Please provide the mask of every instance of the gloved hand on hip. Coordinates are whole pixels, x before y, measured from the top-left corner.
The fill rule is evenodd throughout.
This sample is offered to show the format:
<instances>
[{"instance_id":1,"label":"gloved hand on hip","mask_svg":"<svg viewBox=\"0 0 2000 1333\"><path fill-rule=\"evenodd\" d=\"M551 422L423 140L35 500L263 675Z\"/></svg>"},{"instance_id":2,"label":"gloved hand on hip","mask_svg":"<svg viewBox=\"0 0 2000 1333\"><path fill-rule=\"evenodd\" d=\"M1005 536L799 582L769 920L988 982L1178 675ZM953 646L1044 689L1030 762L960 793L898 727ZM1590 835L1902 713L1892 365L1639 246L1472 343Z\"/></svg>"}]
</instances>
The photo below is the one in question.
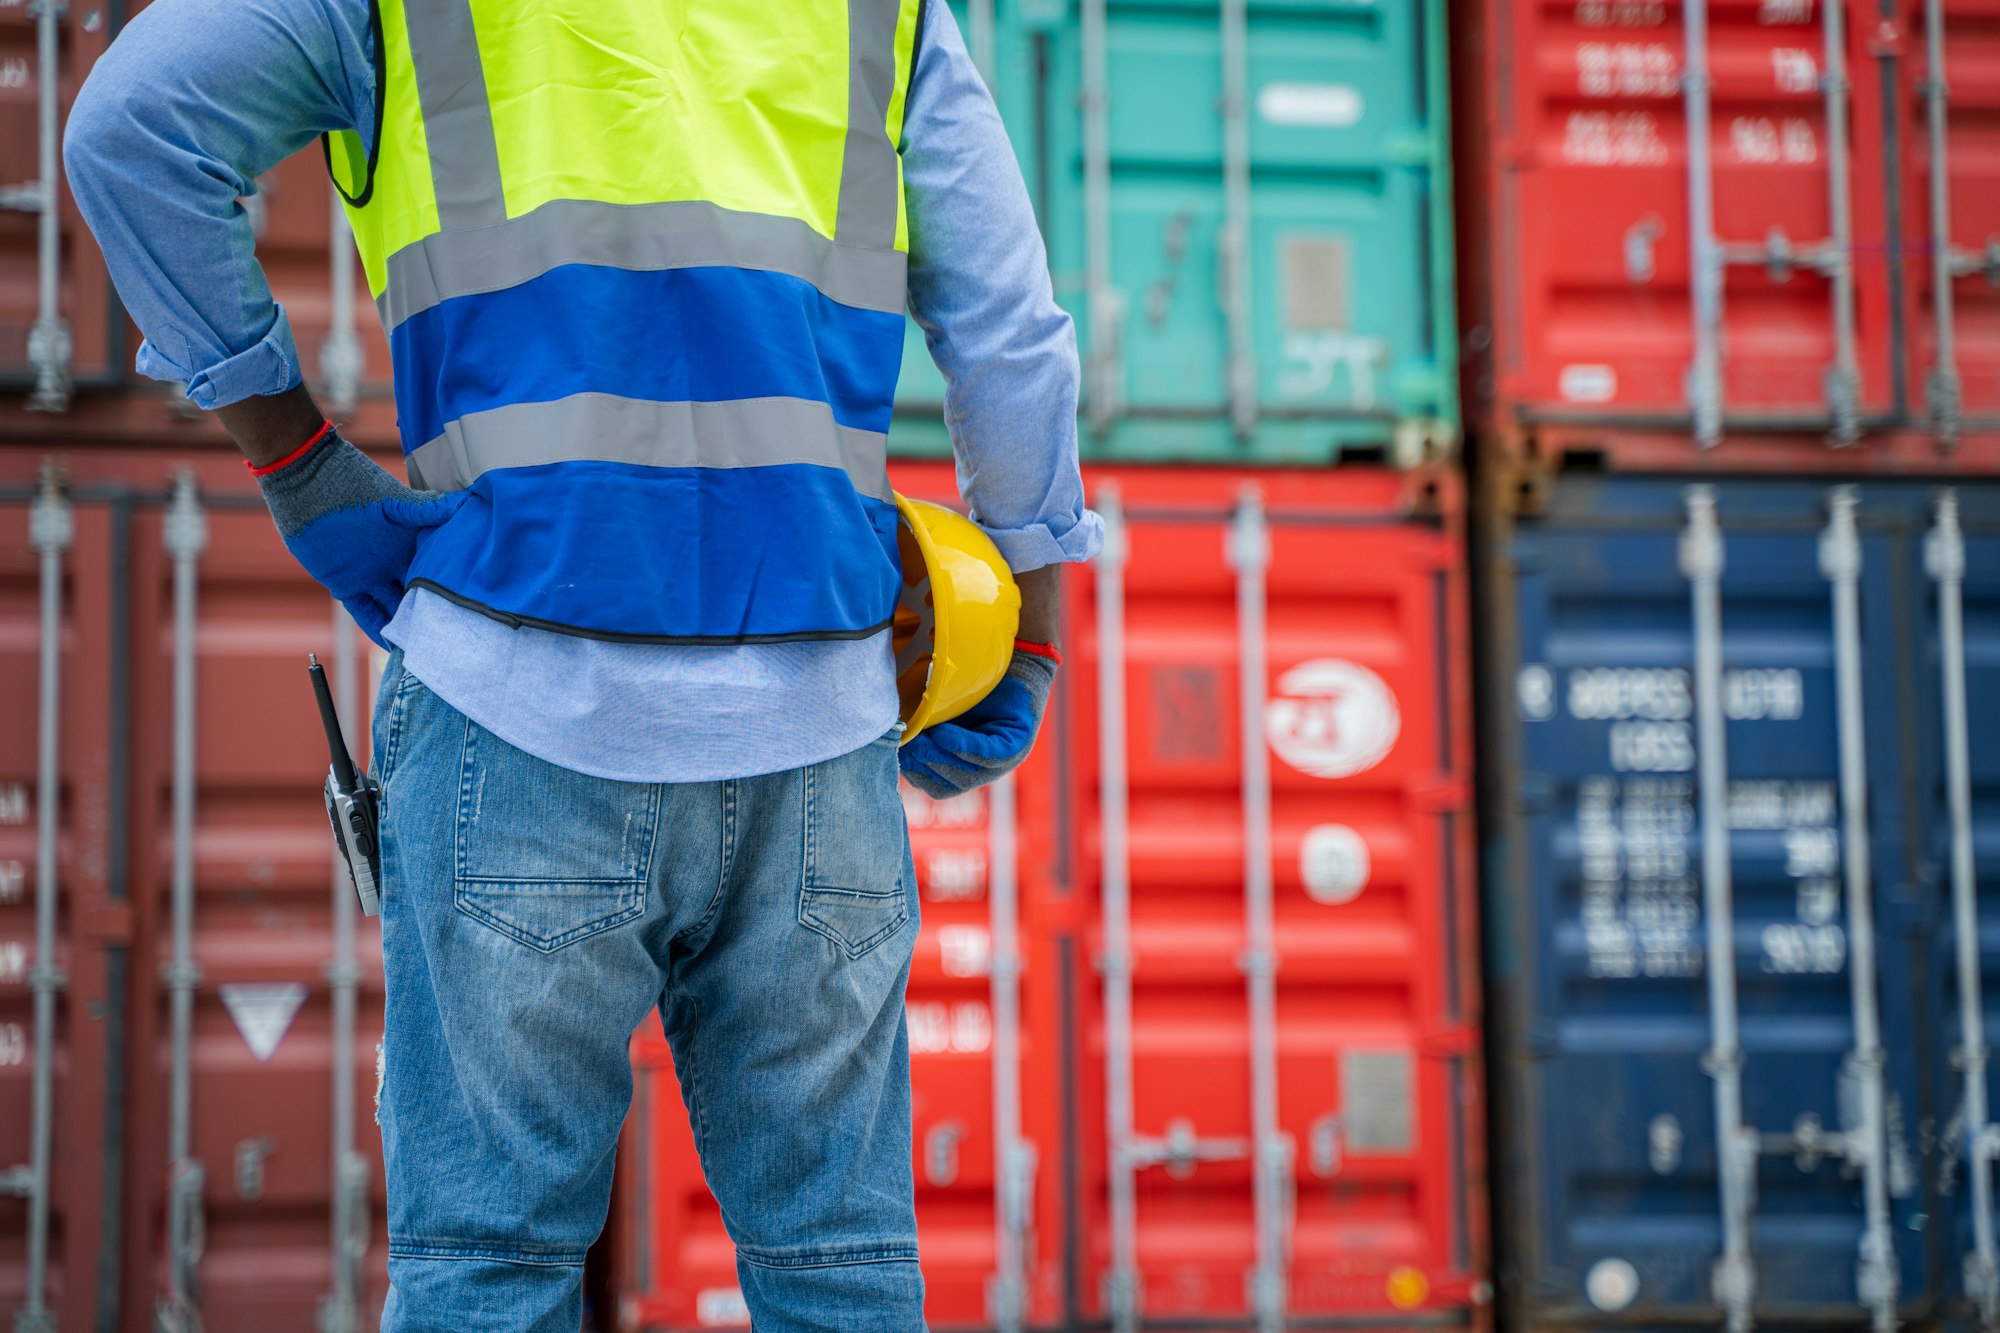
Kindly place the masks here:
<instances>
[{"instance_id":1,"label":"gloved hand on hip","mask_svg":"<svg viewBox=\"0 0 2000 1333\"><path fill-rule=\"evenodd\" d=\"M382 631L399 606L421 532L450 520L467 498L467 492L413 491L338 435L330 423L292 455L266 467L252 467L285 544L304 569L342 603L371 640L383 646Z\"/></svg>"},{"instance_id":2,"label":"gloved hand on hip","mask_svg":"<svg viewBox=\"0 0 2000 1333\"><path fill-rule=\"evenodd\" d=\"M1060 658L1051 649L1036 645L1018 646L1002 679L983 700L953 720L929 726L899 749L899 761L903 773L918 790L942 800L990 783L1019 765L1032 749Z\"/></svg>"}]
</instances>

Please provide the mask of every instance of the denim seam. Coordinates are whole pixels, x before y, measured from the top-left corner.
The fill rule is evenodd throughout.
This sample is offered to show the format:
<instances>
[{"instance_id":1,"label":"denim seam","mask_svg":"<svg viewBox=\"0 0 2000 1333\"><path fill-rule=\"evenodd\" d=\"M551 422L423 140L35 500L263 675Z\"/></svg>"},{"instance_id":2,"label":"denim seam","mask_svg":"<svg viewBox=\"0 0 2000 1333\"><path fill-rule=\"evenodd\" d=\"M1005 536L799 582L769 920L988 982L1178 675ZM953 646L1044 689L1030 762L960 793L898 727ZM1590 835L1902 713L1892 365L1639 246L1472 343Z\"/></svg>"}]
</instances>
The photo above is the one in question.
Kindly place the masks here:
<instances>
[{"instance_id":1,"label":"denim seam","mask_svg":"<svg viewBox=\"0 0 2000 1333\"><path fill-rule=\"evenodd\" d=\"M549 936L536 935L481 906L470 895L462 882L454 886L454 905L461 914L515 941L545 954L551 954L590 936L629 922L644 914L645 884L630 884L629 902L622 902L616 911Z\"/></svg>"},{"instance_id":2,"label":"denim seam","mask_svg":"<svg viewBox=\"0 0 2000 1333\"><path fill-rule=\"evenodd\" d=\"M893 897L904 897L899 872L897 886L883 891L858 889L842 885L819 885L817 872L819 847L815 779L821 765L810 765L803 770L802 812L804 853L800 889L796 910L796 922L840 947L850 960L858 960L899 932L909 919L907 900L896 916L870 935L858 941L848 939L830 923L814 915L808 908L815 894L833 893L866 900L886 901Z\"/></svg>"},{"instance_id":3,"label":"denim seam","mask_svg":"<svg viewBox=\"0 0 2000 1333\"><path fill-rule=\"evenodd\" d=\"M838 887L807 884L803 886L798 909L798 922L841 946L850 958L858 960L899 931L909 920L907 896L901 885L891 890L879 892L864 891ZM816 895L835 894L884 903L892 899L902 900L901 911L874 933L858 941L850 941L832 925L812 913L809 907Z\"/></svg>"},{"instance_id":4,"label":"denim seam","mask_svg":"<svg viewBox=\"0 0 2000 1333\"><path fill-rule=\"evenodd\" d=\"M736 778L721 781L721 845L719 855L720 869L713 894L701 917L692 925L674 936L675 940L686 940L698 936L713 920L723 899L732 870L738 784Z\"/></svg>"},{"instance_id":5,"label":"denim seam","mask_svg":"<svg viewBox=\"0 0 2000 1333\"><path fill-rule=\"evenodd\" d=\"M703 1063L699 1055L701 1006L696 996L677 993L677 997L691 1009L690 1021L682 1026L683 1040L674 1046L673 1053L678 1073L682 1076L691 1129L694 1135L698 1161L707 1169L705 1145L710 1142L711 1136L705 1112L706 1101L702 1093ZM733 1236L735 1231L727 1210L717 1198L725 1228Z\"/></svg>"},{"instance_id":6,"label":"denim seam","mask_svg":"<svg viewBox=\"0 0 2000 1333\"><path fill-rule=\"evenodd\" d=\"M641 887L642 894L651 877L653 863L658 853L660 827L662 822L664 789L662 784L648 784L648 831L645 851L637 868L636 880Z\"/></svg>"},{"instance_id":7,"label":"denim seam","mask_svg":"<svg viewBox=\"0 0 2000 1333\"><path fill-rule=\"evenodd\" d=\"M646 877L514 876L460 874L455 877L457 883L471 885L569 885L598 888L635 889L643 891L646 884Z\"/></svg>"},{"instance_id":8,"label":"denim seam","mask_svg":"<svg viewBox=\"0 0 2000 1333\"><path fill-rule=\"evenodd\" d=\"M538 1251L500 1248L487 1246L400 1242L392 1241L389 1250L391 1257L467 1261L494 1261L533 1266L562 1267L582 1266L586 1257L581 1251Z\"/></svg>"},{"instance_id":9,"label":"denim seam","mask_svg":"<svg viewBox=\"0 0 2000 1333\"><path fill-rule=\"evenodd\" d=\"M895 1262L918 1262L919 1256L915 1246L842 1252L832 1251L798 1255L773 1255L761 1253L750 1247L738 1244L735 1251L740 1259L755 1266L774 1270L819 1268Z\"/></svg>"}]
</instances>

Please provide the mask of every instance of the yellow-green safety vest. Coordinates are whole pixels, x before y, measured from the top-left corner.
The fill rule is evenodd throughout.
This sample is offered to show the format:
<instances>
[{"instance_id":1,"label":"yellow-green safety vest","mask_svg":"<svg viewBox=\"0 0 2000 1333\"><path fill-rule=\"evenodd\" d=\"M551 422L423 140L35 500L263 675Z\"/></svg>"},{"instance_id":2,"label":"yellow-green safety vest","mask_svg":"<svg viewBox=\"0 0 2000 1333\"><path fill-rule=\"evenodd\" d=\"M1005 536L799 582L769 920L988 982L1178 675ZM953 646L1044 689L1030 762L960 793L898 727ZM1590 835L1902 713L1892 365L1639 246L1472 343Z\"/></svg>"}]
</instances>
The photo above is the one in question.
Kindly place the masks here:
<instances>
[{"instance_id":1,"label":"yellow-green safety vest","mask_svg":"<svg viewBox=\"0 0 2000 1333\"><path fill-rule=\"evenodd\" d=\"M327 154L390 345L400 432L413 485L473 492L456 518L425 536L410 581L504 620L620 640L713 644L870 636L890 621L900 580L885 444L902 347L908 242L899 151L924 0L376 0L377 118L371 142L352 130L327 137Z\"/></svg>"}]
</instances>

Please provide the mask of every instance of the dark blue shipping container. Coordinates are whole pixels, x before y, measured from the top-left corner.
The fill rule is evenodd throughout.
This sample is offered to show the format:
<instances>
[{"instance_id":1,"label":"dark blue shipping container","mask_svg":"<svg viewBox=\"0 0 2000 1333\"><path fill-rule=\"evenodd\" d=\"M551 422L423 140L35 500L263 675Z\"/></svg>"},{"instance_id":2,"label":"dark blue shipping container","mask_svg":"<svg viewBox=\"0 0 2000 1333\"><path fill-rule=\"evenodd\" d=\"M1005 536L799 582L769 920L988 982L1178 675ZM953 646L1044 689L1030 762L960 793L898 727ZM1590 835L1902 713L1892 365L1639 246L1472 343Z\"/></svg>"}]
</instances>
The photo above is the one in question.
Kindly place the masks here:
<instances>
[{"instance_id":1,"label":"dark blue shipping container","mask_svg":"<svg viewBox=\"0 0 2000 1333\"><path fill-rule=\"evenodd\" d=\"M1975 1227L1994 1141L1966 1087L1991 1080L1963 1051L1953 892L1973 905L1979 949L1969 979L1989 1030L2000 1018L2000 486L1959 487L1950 502L1964 535L1950 532L1939 489L1914 482L1844 488L1782 481L1572 477L1555 482L1540 513L1490 524L1486 546L1487 891L1503 1293L1519 1327L1782 1326L1976 1322L1982 1291L1991 1310L1991 1231ZM1967 737L1963 815L1954 820L1948 734ZM1966 672L1965 708L1948 709L1946 663L1955 656ZM1963 643L1942 632L1963 571Z\"/></svg>"}]
</instances>

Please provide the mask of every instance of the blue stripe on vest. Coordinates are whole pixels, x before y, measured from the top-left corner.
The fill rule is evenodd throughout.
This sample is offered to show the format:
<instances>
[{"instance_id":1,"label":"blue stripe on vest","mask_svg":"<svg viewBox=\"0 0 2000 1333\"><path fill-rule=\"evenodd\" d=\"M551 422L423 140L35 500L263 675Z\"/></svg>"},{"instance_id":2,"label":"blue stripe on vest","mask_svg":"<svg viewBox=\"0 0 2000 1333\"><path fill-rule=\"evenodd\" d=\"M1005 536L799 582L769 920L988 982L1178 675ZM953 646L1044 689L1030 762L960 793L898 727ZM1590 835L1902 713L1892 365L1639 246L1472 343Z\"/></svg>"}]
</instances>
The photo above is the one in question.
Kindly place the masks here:
<instances>
[{"instance_id":1,"label":"blue stripe on vest","mask_svg":"<svg viewBox=\"0 0 2000 1333\"><path fill-rule=\"evenodd\" d=\"M490 471L474 482L468 502L448 523L423 535L409 577L506 616L595 634L646 639L738 641L784 637L838 637L882 625L893 613L901 580L894 506L858 493L840 470L790 464L745 468L655 468L590 460Z\"/></svg>"},{"instance_id":2,"label":"blue stripe on vest","mask_svg":"<svg viewBox=\"0 0 2000 1333\"><path fill-rule=\"evenodd\" d=\"M841 426L886 433L905 337L902 314L857 309L828 299L808 283L785 274L728 267L636 271L571 264L502 291L453 298L407 319L390 337L399 423L406 453L439 435L447 423L467 414L522 402L552 401L587 392L665 403L787 397L827 402Z\"/></svg>"}]
</instances>

